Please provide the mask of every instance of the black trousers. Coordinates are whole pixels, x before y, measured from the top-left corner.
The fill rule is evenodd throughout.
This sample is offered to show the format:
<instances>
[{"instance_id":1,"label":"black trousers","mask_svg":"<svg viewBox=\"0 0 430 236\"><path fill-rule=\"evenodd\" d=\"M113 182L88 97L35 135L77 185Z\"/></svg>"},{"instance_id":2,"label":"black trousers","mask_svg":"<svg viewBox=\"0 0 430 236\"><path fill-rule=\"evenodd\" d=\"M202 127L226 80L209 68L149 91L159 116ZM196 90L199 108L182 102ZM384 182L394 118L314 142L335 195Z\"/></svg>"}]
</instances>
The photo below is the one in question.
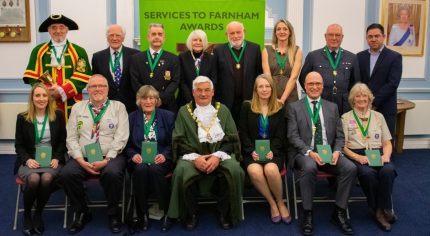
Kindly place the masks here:
<instances>
[{"instance_id":1,"label":"black trousers","mask_svg":"<svg viewBox=\"0 0 430 236\"><path fill-rule=\"evenodd\" d=\"M170 179L165 176L171 172L172 172L172 165L170 161L166 160L167 161L159 165L155 164L150 165L146 164L139 164L132 167L132 171L133 187L135 195L135 200L137 212L139 217L142 217L142 215L147 213L148 209L148 205L147 200L151 193L154 192L158 200L159 206L160 209L164 210L165 214L167 214L170 198Z\"/></svg>"},{"instance_id":2,"label":"black trousers","mask_svg":"<svg viewBox=\"0 0 430 236\"><path fill-rule=\"evenodd\" d=\"M196 179L185 191L185 202L187 211L189 215L196 214L198 209L198 198L200 194L199 182L208 177L211 176L215 177L215 181L213 182L212 186L204 186L210 188L212 194L216 197L217 201L217 210L219 214L225 217L228 216L229 211L230 207L229 196L229 192L225 190L227 190L228 183L223 173L216 170L209 174L202 174L196 178Z\"/></svg>"},{"instance_id":3,"label":"black trousers","mask_svg":"<svg viewBox=\"0 0 430 236\"><path fill-rule=\"evenodd\" d=\"M62 169L59 176L59 180L71 202L72 209L77 213L85 212L88 211L88 206L86 200L86 195L83 183L91 175L83 169L75 159L70 159ZM109 216L118 215L118 206L121 196L123 185L124 172L126 165L125 157L120 154L115 158L111 159L105 167L101 171L99 180L104 190L106 198L108 203L107 212Z\"/></svg>"}]
</instances>

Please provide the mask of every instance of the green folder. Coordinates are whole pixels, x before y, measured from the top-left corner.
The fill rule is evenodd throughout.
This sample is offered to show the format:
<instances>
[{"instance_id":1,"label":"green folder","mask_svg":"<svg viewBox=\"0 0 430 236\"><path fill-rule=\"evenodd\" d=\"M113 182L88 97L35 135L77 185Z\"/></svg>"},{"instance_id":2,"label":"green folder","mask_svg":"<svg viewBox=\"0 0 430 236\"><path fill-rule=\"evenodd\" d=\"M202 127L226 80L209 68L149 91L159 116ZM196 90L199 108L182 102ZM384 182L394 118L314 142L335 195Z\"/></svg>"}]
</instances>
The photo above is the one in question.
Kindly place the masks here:
<instances>
[{"instance_id":1,"label":"green folder","mask_svg":"<svg viewBox=\"0 0 430 236\"><path fill-rule=\"evenodd\" d=\"M50 165L52 157L52 147L47 145L42 145L44 146L37 146L36 149L35 159L40 165L40 167L50 167Z\"/></svg>"},{"instance_id":2,"label":"green folder","mask_svg":"<svg viewBox=\"0 0 430 236\"><path fill-rule=\"evenodd\" d=\"M333 154L330 145L317 145L317 149L318 153L321 158L323 163L330 163L332 162Z\"/></svg>"},{"instance_id":3,"label":"green folder","mask_svg":"<svg viewBox=\"0 0 430 236\"><path fill-rule=\"evenodd\" d=\"M383 166L381 155L379 150L365 150L365 154L367 157L369 161L369 166Z\"/></svg>"},{"instance_id":4,"label":"green folder","mask_svg":"<svg viewBox=\"0 0 430 236\"><path fill-rule=\"evenodd\" d=\"M155 158L158 153L157 146L157 142L147 142L143 141L141 145L141 156L143 160L143 163L150 164L154 164L155 162Z\"/></svg>"},{"instance_id":5,"label":"green folder","mask_svg":"<svg viewBox=\"0 0 430 236\"><path fill-rule=\"evenodd\" d=\"M86 154L86 157L89 163L94 163L94 162L103 160L103 157L100 144L101 143L98 142L90 144L84 146Z\"/></svg>"},{"instance_id":6,"label":"green folder","mask_svg":"<svg viewBox=\"0 0 430 236\"><path fill-rule=\"evenodd\" d=\"M259 161L262 162L268 161L266 158L267 155L270 151L270 140L265 139L263 140L255 140L255 151L259 156Z\"/></svg>"}]
</instances>

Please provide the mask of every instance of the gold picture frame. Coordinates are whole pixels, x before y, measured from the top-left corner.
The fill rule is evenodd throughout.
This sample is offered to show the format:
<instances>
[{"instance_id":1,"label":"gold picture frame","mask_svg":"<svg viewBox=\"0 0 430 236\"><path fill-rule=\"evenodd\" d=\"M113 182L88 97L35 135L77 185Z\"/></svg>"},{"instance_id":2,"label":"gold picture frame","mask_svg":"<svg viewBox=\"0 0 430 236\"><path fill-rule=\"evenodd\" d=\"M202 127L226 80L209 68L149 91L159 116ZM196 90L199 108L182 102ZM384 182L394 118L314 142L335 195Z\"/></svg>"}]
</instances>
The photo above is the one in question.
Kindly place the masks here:
<instances>
[{"instance_id":1,"label":"gold picture frame","mask_svg":"<svg viewBox=\"0 0 430 236\"><path fill-rule=\"evenodd\" d=\"M30 42L31 40L30 22L29 5L29 0L0 0L0 42Z\"/></svg>"},{"instance_id":2,"label":"gold picture frame","mask_svg":"<svg viewBox=\"0 0 430 236\"><path fill-rule=\"evenodd\" d=\"M382 6L381 21L386 30L386 42L387 47L396 51L405 56L423 56L425 41L425 35L427 15L427 0L382 0Z\"/></svg>"}]
</instances>

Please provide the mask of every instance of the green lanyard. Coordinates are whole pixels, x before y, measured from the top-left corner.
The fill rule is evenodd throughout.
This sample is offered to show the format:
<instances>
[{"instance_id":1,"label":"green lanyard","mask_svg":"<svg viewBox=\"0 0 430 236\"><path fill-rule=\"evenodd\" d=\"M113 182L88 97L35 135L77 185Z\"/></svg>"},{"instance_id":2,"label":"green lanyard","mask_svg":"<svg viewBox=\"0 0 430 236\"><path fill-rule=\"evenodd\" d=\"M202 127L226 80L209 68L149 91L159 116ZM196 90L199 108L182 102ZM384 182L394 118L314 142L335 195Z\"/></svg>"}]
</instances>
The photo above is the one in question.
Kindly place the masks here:
<instances>
[{"instance_id":1,"label":"green lanyard","mask_svg":"<svg viewBox=\"0 0 430 236\"><path fill-rule=\"evenodd\" d=\"M261 121L262 130L261 130L264 134L263 133L263 138L266 138L267 133L265 133L269 131L267 130L268 122L268 116L264 117L262 113L259 117L260 123Z\"/></svg>"},{"instance_id":2,"label":"green lanyard","mask_svg":"<svg viewBox=\"0 0 430 236\"><path fill-rule=\"evenodd\" d=\"M53 52L57 62L58 62L58 65L62 65L61 64L62 57L68 46L66 45L68 45L68 41L67 40L65 45L66 46L64 46L62 51L60 55L58 57L57 54L56 50L55 45L54 47L51 43L51 46L50 46Z\"/></svg>"},{"instance_id":3,"label":"green lanyard","mask_svg":"<svg viewBox=\"0 0 430 236\"><path fill-rule=\"evenodd\" d=\"M112 72L115 72L115 68L117 67L120 62L120 60L122 56L123 52L123 47L122 47L119 53L115 59L115 62L113 62L112 57L109 58L111 58L109 62Z\"/></svg>"},{"instance_id":4,"label":"green lanyard","mask_svg":"<svg viewBox=\"0 0 430 236\"><path fill-rule=\"evenodd\" d=\"M151 79L154 75L154 71L155 67L158 62L160 58L163 53L163 50L161 49L158 54L156 58L155 58L153 62L152 57L150 53L150 52L149 48L147 51L147 55L150 68L151 72L150 75Z\"/></svg>"},{"instance_id":5,"label":"green lanyard","mask_svg":"<svg viewBox=\"0 0 430 236\"><path fill-rule=\"evenodd\" d=\"M43 123L40 136L39 135L37 121L36 117L34 117L33 122L35 130L36 139L36 143L39 144L40 144L44 135L48 115L46 114L45 114Z\"/></svg>"},{"instance_id":6,"label":"green lanyard","mask_svg":"<svg viewBox=\"0 0 430 236\"><path fill-rule=\"evenodd\" d=\"M336 70L339 64L340 60L343 50L342 48L339 48L337 57L336 58L336 62L334 62L327 46L326 45L325 50L326 54L329 60L329 62L333 70L333 75L335 76L337 75L337 71Z\"/></svg>"},{"instance_id":7,"label":"green lanyard","mask_svg":"<svg viewBox=\"0 0 430 236\"><path fill-rule=\"evenodd\" d=\"M310 107L308 98L306 95L305 100L306 106L309 114L310 114L313 125L315 128L315 126L317 122L319 117L319 113L321 106L321 101L322 100L318 101L317 108L316 112L313 114L311 107Z\"/></svg>"},{"instance_id":8,"label":"green lanyard","mask_svg":"<svg viewBox=\"0 0 430 236\"><path fill-rule=\"evenodd\" d=\"M92 118L94 123L95 124L99 123L101 119L106 111L107 108L110 103L110 99L109 101L108 99L104 107L101 111L95 118L94 113L91 107L90 103L88 103L88 107Z\"/></svg>"},{"instance_id":9,"label":"green lanyard","mask_svg":"<svg viewBox=\"0 0 430 236\"><path fill-rule=\"evenodd\" d=\"M369 127L371 120L371 113L372 115L371 111L369 117L366 127L367 128L364 128L360 120L357 116L354 110L353 109L353 113L355 121L358 123L359 128L362 135L363 139L367 137L368 135Z\"/></svg>"},{"instance_id":10,"label":"green lanyard","mask_svg":"<svg viewBox=\"0 0 430 236\"><path fill-rule=\"evenodd\" d=\"M286 53L285 57L281 60L281 59L279 51L276 51L275 53L278 65L280 66L281 73L281 75L284 68L287 58L288 57Z\"/></svg>"},{"instance_id":11,"label":"green lanyard","mask_svg":"<svg viewBox=\"0 0 430 236\"><path fill-rule=\"evenodd\" d=\"M155 117L155 113L157 112L153 111L151 115L151 117L147 125L144 118L144 127L143 125L144 130L144 134L146 139L149 140L149 135L150 129L153 124Z\"/></svg>"},{"instance_id":12,"label":"green lanyard","mask_svg":"<svg viewBox=\"0 0 430 236\"><path fill-rule=\"evenodd\" d=\"M232 55L233 55L234 59L236 63L236 69L240 69L240 61L242 58L246 45L246 41L244 41L243 44L243 46L240 52L240 53L239 57L237 57L232 48L231 44L229 42L228 46Z\"/></svg>"}]
</instances>

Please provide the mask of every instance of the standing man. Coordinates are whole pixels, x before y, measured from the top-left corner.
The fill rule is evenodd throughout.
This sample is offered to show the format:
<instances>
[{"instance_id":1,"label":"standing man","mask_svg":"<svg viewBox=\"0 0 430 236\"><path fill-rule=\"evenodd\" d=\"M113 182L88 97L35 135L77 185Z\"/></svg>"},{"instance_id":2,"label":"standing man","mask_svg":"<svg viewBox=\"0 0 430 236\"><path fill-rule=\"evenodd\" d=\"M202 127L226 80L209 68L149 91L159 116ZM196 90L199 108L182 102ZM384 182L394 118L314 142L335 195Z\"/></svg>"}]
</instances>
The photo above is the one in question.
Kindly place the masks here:
<instances>
[{"instance_id":1,"label":"standing man","mask_svg":"<svg viewBox=\"0 0 430 236\"><path fill-rule=\"evenodd\" d=\"M239 163L241 157L238 133L232 117L227 107L219 102L213 101L214 91L212 82L207 76L198 76L193 82L193 96L194 100L181 107L178 113L172 137L173 143L173 155L177 162L172 181L172 191L168 214L169 218L182 218L186 230L193 230L198 224L198 199L199 193L215 192L218 202L217 209L219 225L223 229L229 229L240 222L242 214L242 194L244 182L244 172Z\"/></svg>"},{"instance_id":2,"label":"standing man","mask_svg":"<svg viewBox=\"0 0 430 236\"><path fill-rule=\"evenodd\" d=\"M91 74L91 70L87 54L85 50L77 45L69 42L67 39L67 34L69 30L78 30L78 25L72 20L63 15L51 15L39 26L39 32L48 32L52 40L38 45L32 50L27 68L23 76L24 83L32 85L37 82L42 82L49 87L50 94L56 99L57 107L63 111L67 120L69 116L72 105L81 100L82 100L82 90L86 85ZM52 77L52 82L40 77L46 72L45 77Z\"/></svg>"},{"instance_id":3,"label":"standing man","mask_svg":"<svg viewBox=\"0 0 430 236\"><path fill-rule=\"evenodd\" d=\"M362 82L368 85L375 97L373 104L373 109L383 114L389 128L390 132L393 137L395 136L395 128L397 109L397 89L401 80L402 70L402 56L398 53L385 47L383 43L385 39L384 28L381 24L374 23L368 26L366 39L370 49L362 51L357 54L358 61L359 63Z\"/></svg>"},{"instance_id":4,"label":"standing man","mask_svg":"<svg viewBox=\"0 0 430 236\"><path fill-rule=\"evenodd\" d=\"M288 123L288 130L287 135L289 142L295 150L290 161L291 166L298 172L300 189L303 202L303 206L304 212L302 222L302 230L304 235L313 235L313 200L317 178L316 175L318 170L324 171L337 175L337 181L336 204L331 220L345 234L353 234L350 222L347 216L346 211L351 188L353 186L356 176L356 166L341 153L344 145L344 135L341 122L336 104L320 98L323 91L323 79L318 72L311 72L306 77L304 86L307 95L302 99L296 102L289 104L287 113ZM329 145L333 151L331 163L324 164L316 149L316 145Z\"/></svg>"},{"instance_id":5,"label":"standing man","mask_svg":"<svg viewBox=\"0 0 430 236\"><path fill-rule=\"evenodd\" d=\"M151 23L148 28L148 33L147 38L150 44L149 48L145 51L132 56L130 68L131 84L135 94L140 87L144 85L151 85L159 91L160 95L160 107L171 111L175 113L177 112L177 106L175 98L175 92L179 85L180 77L180 69L178 57L171 53L163 50L162 48L165 38L164 25L157 23Z\"/></svg>"},{"instance_id":6,"label":"standing man","mask_svg":"<svg viewBox=\"0 0 430 236\"><path fill-rule=\"evenodd\" d=\"M234 120L238 125L241 107L244 100L250 100L252 97L253 88L256 77L262 73L262 62L260 46L244 39L245 37L245 29L243 24L236 21L232 21L227 26L226 36L227 36L229 42L219 46L214 49L215 63L215 68L217 75L213 79L215 86L215 99L226 105L232 114Z\"/></svg>"},{"instance_id":7,"label":"standing man","mask_svg":"<svg viewBox=\"0 0 430 236\"><path fill-rule=\"evenodd\" d=\"M67 132L67 142L68 153L71 158L63 168L59 176L59 180L71 201L71 206L77 217L68 230L68 234L75 234L81 231L84 227L91 219L91 215L88 208L85 191L83 183L89 176L99 176L108 202L107 212L109 217L109 225L111 232L116 233L121 232L121 223L118 206L121 196L126 160L125 156L121 153L126 145L129 135L129 127L128 116L124 105L120 102L108 99L107 94L109 89L107 80L101 74L96 74L91 77L88 84L88 88L89 100L76 103L72 109L69 121L66 126ZM102 160L95 161L90 163L89 156L97 154L97 146L101 149ZM94 152L87 153L86 150L94 150Z\"/></svg>"},{"instance_id":8,"label":"standing man","mask_svg":"<svg viewBox=\"0 0 430 236\"><path fill-rule=\"evenodd\" d=\"M136 109L136 103L135 93L132 88L129 73L130 60L132 55L139 52L138 50L124 46L123 44L126 33L124 28L119 25L115 24L107 27L106 35L109 46L108 48L95 53L92 58L92 70L93 74L101 74L108 80L109 88L108 98L112 100L116 100L122 102L126 107L128 114Z\"/></svg>"},{"instance_id":9,"label":"standing man","mask_svg":"<svg viewBox=\"0 0 430 236\"><path fill-rule=\"evenodd\" d=\"M348 94L353 85L360 80L359 68L356 55L340 47L344 36L343 31L341 26L337 24L332 24L327 27L325 35L326 45L325 47L311 52L307 55L302 69L300 74L299 81L302 87L305 88L304 84L307 74L313 71L319 72L323 78L324 82L324 88L322 92L322 97L327 100L336 103L339 110L339 114L343 114L351 109L348 102Z\"/></svg>"}]
</instances>

